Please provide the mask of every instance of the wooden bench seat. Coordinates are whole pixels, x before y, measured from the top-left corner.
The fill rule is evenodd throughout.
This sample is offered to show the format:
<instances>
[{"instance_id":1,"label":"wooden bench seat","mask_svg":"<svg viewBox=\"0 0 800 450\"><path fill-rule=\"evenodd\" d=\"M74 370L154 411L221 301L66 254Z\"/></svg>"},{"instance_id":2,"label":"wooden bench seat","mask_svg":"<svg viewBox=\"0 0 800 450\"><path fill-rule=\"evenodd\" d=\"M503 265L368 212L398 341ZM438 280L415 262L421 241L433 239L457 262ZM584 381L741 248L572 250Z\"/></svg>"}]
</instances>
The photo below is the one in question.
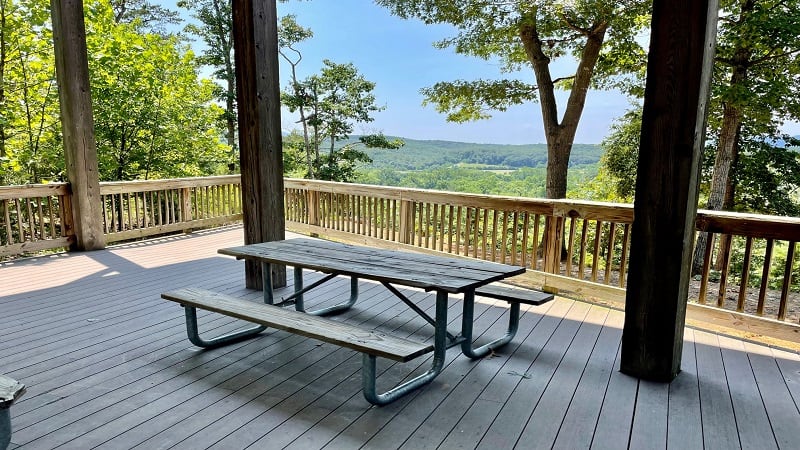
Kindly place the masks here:
<instances>
[{"instance_id":1,"label":"wooden bench seat","mask_svg":"<svg viewBox=\"0 0 800 450\"><path fill-rule=\"evenodd\" d=\"M392 336L376 330L370 330L353 325L276 306L258 303L206 290L193 288L186 288L162 294L162 298L177 302L185 306L191 306L297 334L369 354L402 362L406 362L431 351L434 346L416 342L406 339Z\"/></svg>"},{"instance_id":2,"label":"wooden bench seat","mask_svg":"<svg viewBox=\"0 0 800 450\"><path fill-rule=\"evenodd\" d=\"M206 348L212 348L255 335L270 327L356 350L364 354L362 373L363 392L369 403L380 405L386 404L431 381L441 369L443 358L435 357L433 369L382 394L376 393L376 356L402 362L406 362L434 350L434 346L413 341L381 332L276 306L245 300L219 293L197 288L184 288L161 294L162 298L179 303L184 307L189 340L196 345ZM196 308L214 312L257 324L258 326L209 339L200 338L197 325Z\"/></svg>"},{"instance_id":3,"label":"wooden bench seat","mask_svg":"<svg viewBox=\"0 0 800 450\"><path fill-rule=\"evenodd\" d=\"M475 295L490 298L506 301L510 303L519 303L537 306L548 302L554 299L555 295L539 291L528 289L516 288L495 283L491 283L475 289Z\"/></svg>"}]
</instances>

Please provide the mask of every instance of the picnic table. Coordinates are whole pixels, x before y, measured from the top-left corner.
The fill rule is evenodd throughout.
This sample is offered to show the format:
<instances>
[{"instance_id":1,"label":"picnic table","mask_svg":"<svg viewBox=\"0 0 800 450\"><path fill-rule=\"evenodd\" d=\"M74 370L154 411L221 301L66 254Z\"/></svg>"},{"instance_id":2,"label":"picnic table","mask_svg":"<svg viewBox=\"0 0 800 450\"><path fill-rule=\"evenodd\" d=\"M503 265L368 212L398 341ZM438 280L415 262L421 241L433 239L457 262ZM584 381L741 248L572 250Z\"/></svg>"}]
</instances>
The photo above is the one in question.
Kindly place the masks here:
<instances>
[{"instance_id":1,"label":"picnic table","mask_svg":"<svg viewBox=\"0 0 800 450\"><path fill-rule=\"evenodd\" d=\"M201 290L185 290L164 294L164 298L186 305L187 325L191 341L207 348L259 333L270 326L355 349L364 353L363 383L365 397L373 404L385 404L433 380L442 370L447 348L460 344L462 352L470 358L480 358L513 339L519 317L519 303L541 304L552 299L552 295L540 293L526 301L525 293L518 298L507 288L490 288L489 284L524 272L526 268L470 259L373 248L314 239L300 238L220 249L218 253L261 262L264 281L264 306ZM379 282L434 327L433 345L417 343L374 330L364 330L319 316L331 315L351 308L358 300L358 279ZM476 349L473 344L474 305L476 293L512 302L508 332L504 335ZM375 393L375 357L379 356L405 361L431 351L433 355L432 367L425 373L382 394ZM197 332L194 307L220 312L257 323L256 327L210 340L200 338ZM350 296L341 303L317 310L306 310L303 295L339 276L350 276ZM294 270L294 293L277 302L272 288L271 269L272 264L292 266ZM432 317L399 290L397 286L412 287L435 292L436 299L435 313ZM460 332L451 332L447 329L450 294L462 294L462 319ZM327 275L305 287L303 269L321 272ZM295 312L283 307L294 305Z\"/></svg>"}]
</instances>

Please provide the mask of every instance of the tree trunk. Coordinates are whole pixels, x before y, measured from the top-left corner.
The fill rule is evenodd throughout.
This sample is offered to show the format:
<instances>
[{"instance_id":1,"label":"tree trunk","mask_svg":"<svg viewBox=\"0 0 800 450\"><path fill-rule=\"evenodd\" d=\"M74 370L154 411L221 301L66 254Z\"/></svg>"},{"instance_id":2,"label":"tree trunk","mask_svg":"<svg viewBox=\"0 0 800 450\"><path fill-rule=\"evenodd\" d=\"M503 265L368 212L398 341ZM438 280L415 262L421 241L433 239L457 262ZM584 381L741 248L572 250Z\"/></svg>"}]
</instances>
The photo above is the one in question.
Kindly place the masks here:
<instances>
[{"instance_id":1,"label":"tree trunk","mask_svg":"<svg viewBox=\"0 0 800 450\"><path fill-rule=\"evenodd\" d=\"M708 210L722 210L729 190L735 184L731 178L731 168L738 155L738 138L743 119L743 112L741 106L734 102L726 102L723 107L723 119L720 131L709 196L706 206ZM734 88L746 81L752 51L747 48L738 48L735 53L729 88ZM693 256L692 275L702 274L703 261L708 239L707 233L700 233L697 239ZM743 15L748 12L747 5L752 9L752 2L747 2L743 8ZM720 241L721 246L724 241Z\"/></svg>"},{"instance_id":2,"label":"tree trunk","mask_svg":"<svg viewBox=\"0 0 800 450\"><path fill-rule=\"evenodd\" d=\"M586 42L573 80L572 87L562 120L558 119L558 106L554 93L555 85L550 72L550 59L543 51L543 43L539 37L535 20L523 20L519 31L519 35L533 69L538 86L539 100L543 117L543 122L548 148L547 183L546 193L548 198L558 199L566 197L568 164L573 142L584 106L591 79L604 39L607 26L605 22L594 25L584 31Z\"/></svg>"}]
</instances>

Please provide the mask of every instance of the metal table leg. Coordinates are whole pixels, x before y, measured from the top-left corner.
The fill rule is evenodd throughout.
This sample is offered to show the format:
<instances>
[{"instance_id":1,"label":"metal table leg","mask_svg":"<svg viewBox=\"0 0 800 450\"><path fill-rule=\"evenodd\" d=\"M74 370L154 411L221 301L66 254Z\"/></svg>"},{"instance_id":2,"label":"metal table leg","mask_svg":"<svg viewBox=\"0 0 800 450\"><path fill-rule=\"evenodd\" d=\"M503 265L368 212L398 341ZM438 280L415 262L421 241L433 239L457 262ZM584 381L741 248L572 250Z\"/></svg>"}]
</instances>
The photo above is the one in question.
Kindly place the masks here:
<instances>
[{"instance_id":1,"label":"metal table leg","mask_svg":"<svg viewBox=\"0 0 800 450\"><path fill-rule=\"evenodd\" d=\"M448 294L444 292L437 292L434 345L434 351L432 367L426 373L399 385L382 394L376 393L376 356L367 354L363 354L362 380L364 397L371 403L377 405L385 405L414 390L432 381L441 371L444 365L447 347L447 324Z\"/></svg>"},{"instance_id":2,"label":"metal table leg","mask_svg":"<svg viewBox=\"0 0 800 450\"><path fill-rule=\"evenodd\" d=\"M319 286L336 277L336 274L329 275L313 283L309 287L304 287L303 274L303 267L295 266L293 271L294 283L294 293L276 304L279 306L289 305L294 303L296 310L302 312L313 315L321 316L337 314L345 311L349 309L356 303L359 294L358 281L358 277L351 277L350 284L350 296L348 300L339 304L328 307L310 311L305 311L304 298L304 293L309 291ZM264 302L267 304L275 304L275 300L272 285L271 267L269 263L264 262L262 265L262 275L264 282Z\"/></svg>"},{"instance_id":3,"label":"metal table leg","mask_svg":"<svg viewBox=\"0 0 800 450\"><path fill-rule=\"evenodd\" d=\"M507 331L504 336L477 348L473 347L474 296L475 298L474 290L464 293L464 302L462 320L462 336L464 339L461 343L462 352L468 357L472 359L481 358L489 354L494 350L510 342L517 332L519 323L520 307L520 303L511 303L509 314L509 323Z\"/></svg>"}]
</instances>

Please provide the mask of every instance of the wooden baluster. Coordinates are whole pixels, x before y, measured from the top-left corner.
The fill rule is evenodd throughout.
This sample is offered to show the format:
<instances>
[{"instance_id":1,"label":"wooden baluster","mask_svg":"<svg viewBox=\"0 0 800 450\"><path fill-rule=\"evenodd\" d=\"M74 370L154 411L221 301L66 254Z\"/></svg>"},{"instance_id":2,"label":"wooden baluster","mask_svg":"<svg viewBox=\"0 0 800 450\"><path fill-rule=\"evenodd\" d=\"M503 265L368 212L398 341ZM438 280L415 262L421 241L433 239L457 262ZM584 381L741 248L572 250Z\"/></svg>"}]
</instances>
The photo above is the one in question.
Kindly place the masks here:
<instances>
[{"instance_id":1,"label":"wooden baluster","mask_svg":"<svg viewBox=\"0 0 800 450\"><path fill-rule=\"evenodd\" d=\"M744 312L750 273L752 246L752 237L747 236L746 241L745 249L740 285L737 302L737 312Z\"/></svg>"},{"instance_id":2,"label":"wooden baluster","mask_svg":"<svg viewBox=\"0 0 800 450\"><path fill-rule=\"evenodd\" d=\"M541 216L538 214L534 214L534 222L533 243L531 257L531 268L535 270L540 266L543 271L544 267L544 260L542 256L541 266L539 264L539 251L540 245L543 241L543 237L544 236L540 237L540 230Z\"/></svg>"},{"instance_id":3,"label":"wooden baluster","mask_svg":"<svg viewBox=\"0 0 800 450\"><path fill-rule=\"evenodd\" d=\"M706 303L707 290L711 259L714 242L716 237L714 233L708 233L707 244L704 255L703 265L700 290L698 294L698 301L701 305Z\"/></svg>"},{"instance_id":4,"label":"wooden baluster","mask_svg":"<svg viewBox=\"0 0 800 450\"><path fill-rule=\"evenodd\" d=\"M576 230L576 218L571 216L570 221L570 230L568 239L567 254L568 252L565 271L565 275L571 278L572 274L572 263L574 251L575 238Z\"/></svg>"},{"instance_id":5,"label":"wooden baluster","mask_svg":"<svg viewBox=\"0 0 800 450\"><path fill-rule=\"evenodd\" d=\"M624 224L623 244L622 251L620 260L619 273L619 278L618 287L625 287L625 281L627 273L627 265L628 251L630 244L630 232L631 224Z\"/></svg>"},{"instance_id":6,"label":"wooden baluster","mask_svg":"<svg viewBox=\"0 0 800 450\"><path fill-rule=\"evenodd\" d=\"M468 238L462 239L462 206L459 205L457 208L456 233L456 255L460 255L462 246L462 242L466 243ZM468 235L468 231L466 234Z\"/></svg>"},{"instance_id":7,"label":"wooden baluster","mask_svg":"<svg viewBox=\"0 0 800 450\"><path fill-rule=\"evenodd\" d=\"M523 222L523 230L522 243L521 266L527 267L527 263L529 231L529 226L530 212L523 212L524 217ZM531 256L531 261L535 261L535 256ZM536 249L533 249L534 254Z\"/></svg>"},{"instance_id":8,"label":"wooden baluster","mask_svg":"<svg viewBox=\"0 0 800 450\"><path fill-rule=\"evenodd\" d=\"M432 237L431 250L437 250L444 237L440 233L440 219L441 209L439 204L435 203L433 206L431 230Z\"/></svg>"},{"instance_id":9,"label":"wooden baluster","mask_svg":"<svg viewBox=\"0 0 800 450\"><path fill-rule=\"evenodd\" d=\"M12 230L11 224L10 211L9 200L3 200L4 217L6 232L6 243L11 244L15 243Z\"/></svg>"},{"instance_id":10,"label":"wooden baluster","mask_svg":"<svg viewBox=\"0 0 800 450\"><path fill-rule=\"evenodd\" d=\"M607 254L605 260L606 264L604 278L604 283L609 285L610 280L613 262L614 245L615 241L616 231L616 223L610 222L608 238Z\"/></svg>"},{"instance_id":11,"label":"wooden baluster","mask_svg":"<svg viewBox=\"0 0 800 450\"><path fill-rule=\"evenodd\" d=\"M47 206L49 218L49 230L51 238L57 238L55 227L55 217L54 212L53 197L47 197Z\"/></svg>"},{"instance_id":12,"label":"wooden baluster","mask_svg":"<svg viewBox=\"0 0 800 450\"><path fill-rule=\"evenodd\" d=\"M487 258L486 253L488 246L487 247L488 229L488 225L487 227L489 210L485 208L483 210L483 215L482 246L483 257L484 261ZM478 219L480 216L480 209L475 207L475 214L473 232L474 237L473 238L474 245L473 248L473 258L477 258L477 248L479 236L479 224Z\"/></svg>"},{"instance_id":13,"label":"wooden baluster","mask_svg":"<svg viewBox=\"0 0 800 450\"><path fill-rule=\"evenodd\" d=\"M763 315L767 290L769 282L770 268L772 262L772 258L774 243L774 239L767 239L767 245L765 251L764 263L762 273L761 287L760 288L757 309L757 315Z\"/></svg>"},{"instance_id":14,"label":"wooden baluster","mask_svg":"<svg viewBox=\"0 0 800 450\"><path fill-rule=\"evenodd\" d=\"M483 253L483 257L484 261L487 258L486 253L489 247L488 241L489 239L489 233L492 233L492 239L495 239L494 234L494 229L489 230L489 212L495 213L487 208L483 209L483 238L482 240L483 244L481 245Z\"/></svg>"},{"instance_id":15,"label":"wooden baluster","mask_svg":"<svg viewBox=\"0 0 800 450\"><path fill-rule=\"evenodd\" d=\"M516 265L517 261L517 257L519 245L519 231L517 226L518 216L518 212L513 210L512 217L512 231L511 240L512 244L511 253L511 258L510 265Z\"/></svg>"},{"instance_id":16,"label":"wooden baluster","mask_svg":"<svg viewBox=\"0 0 800 450\"><path fill-rule=\"evenodd\" d=\"M25 228L27 228L30 241L36 241L36 233L35 214L32 203L30 198L26 198L24 203L26 208L27 215L26 224Z\"/></svg>"},{"instance_id":17,"label":"wooden baluster","mask_svg":"<svg viewBox=\"0 0 800 450\"><path fill-rule=\"evenodd\" d=\"M498 210L494 209L492 211L492 220L491 243L491 259L494 263L496 261L497 251L498 231Z\"/></svg>"},{"instance_id":18,"label":"wooden baluster","mask_svg":"<svg viewBox=\"0 0 800 450\"><path fill-rule=\"evenodd\" d=\"M581 231L581 237L580 250L579 263L578 274L577 278L584 280L585 278L585 258L587 250L588 230L588 220L582 218Z\"/></svg>"},{"instance_id":19,"label":"wooden baluster","mask_svg":"<svg viewBox=\"0 0 800 450\"><path fill-rule=\"evenodd\" d=\"M730 261L730 257L732 241L732 236L727 236L727 239L723 239L721 234L720 239L722 258L722 264L717 300L717 306L723 308L727 291L727 283Z\"/></svg>"},{"instance_id":20,"label":"wooden baluster","mask_svg":"<svg viewBox=\"0 0 800 450\"><path fill-rule=\"evenodd\" d=\"M118 222L117 209L116 194L110 195L111 201L111 210L110 214L111 218L111 228L112 232L120 231Z\"/></svg>"},{"instance_id":21,"label":"wooden baluster","mask_svg":"<svg viewBox=\"0 0 800 450\"><path fill-rule=\"evenodd\" d=\"M501 241L501 247L500 262L505 264L508 251L507 252L508 236L508 218L509 214L508 211L502 211L502 227L500 231L502 234L500 241Z\"/></svg>"},{"instance_id":22,"label":"wooden baluster","mask_svg":"<svg viewBox=\"0 0 800 450\"><path fill-rule=\"evenodd\" d=\"M447 231L448 237L448 248L447 252L453 254L453 236L454 214L454 207L451 203L448 210L448 227ZM458 250L455 251L458 253Z\"/></svg>"},{"instance_id":23,"label":"wooden baluster","mask_svg":"<svg viewBox=\"0 0 800 450\"><path fill-rule=\"evenodd\" d=\"M39 197L37 200L36 205L38 222L39 232L40 239L46 239L46 227L42 204L44 203L45 199L44 197Z\"/></svg>"},{"instance_id":24,"label":"wooden baluster","mask_svg":"<svg viewBox=\"0 0 800 450\"><path fill-rule=\"evenodd\" d=\"M595 236L593 250L593 256L591 272L591 282L597 282L598 266L600 244L602 232L603 221L597 219L595 230Z\"/></svg>"},{"instance_id":25,"label":"wooden baluster","mask_svg":"<svg viewBox=\"0 0 800 450\"><path fill-rule=\"evenodd\" d=\"M795 242L789 242L784 271L784 277L781 291L781 295L778 313L778 320L783 321L786 319L786 315L788 303L788 297L791 287L793 263L795 251Z\"/></svg>"}]
</instances>

